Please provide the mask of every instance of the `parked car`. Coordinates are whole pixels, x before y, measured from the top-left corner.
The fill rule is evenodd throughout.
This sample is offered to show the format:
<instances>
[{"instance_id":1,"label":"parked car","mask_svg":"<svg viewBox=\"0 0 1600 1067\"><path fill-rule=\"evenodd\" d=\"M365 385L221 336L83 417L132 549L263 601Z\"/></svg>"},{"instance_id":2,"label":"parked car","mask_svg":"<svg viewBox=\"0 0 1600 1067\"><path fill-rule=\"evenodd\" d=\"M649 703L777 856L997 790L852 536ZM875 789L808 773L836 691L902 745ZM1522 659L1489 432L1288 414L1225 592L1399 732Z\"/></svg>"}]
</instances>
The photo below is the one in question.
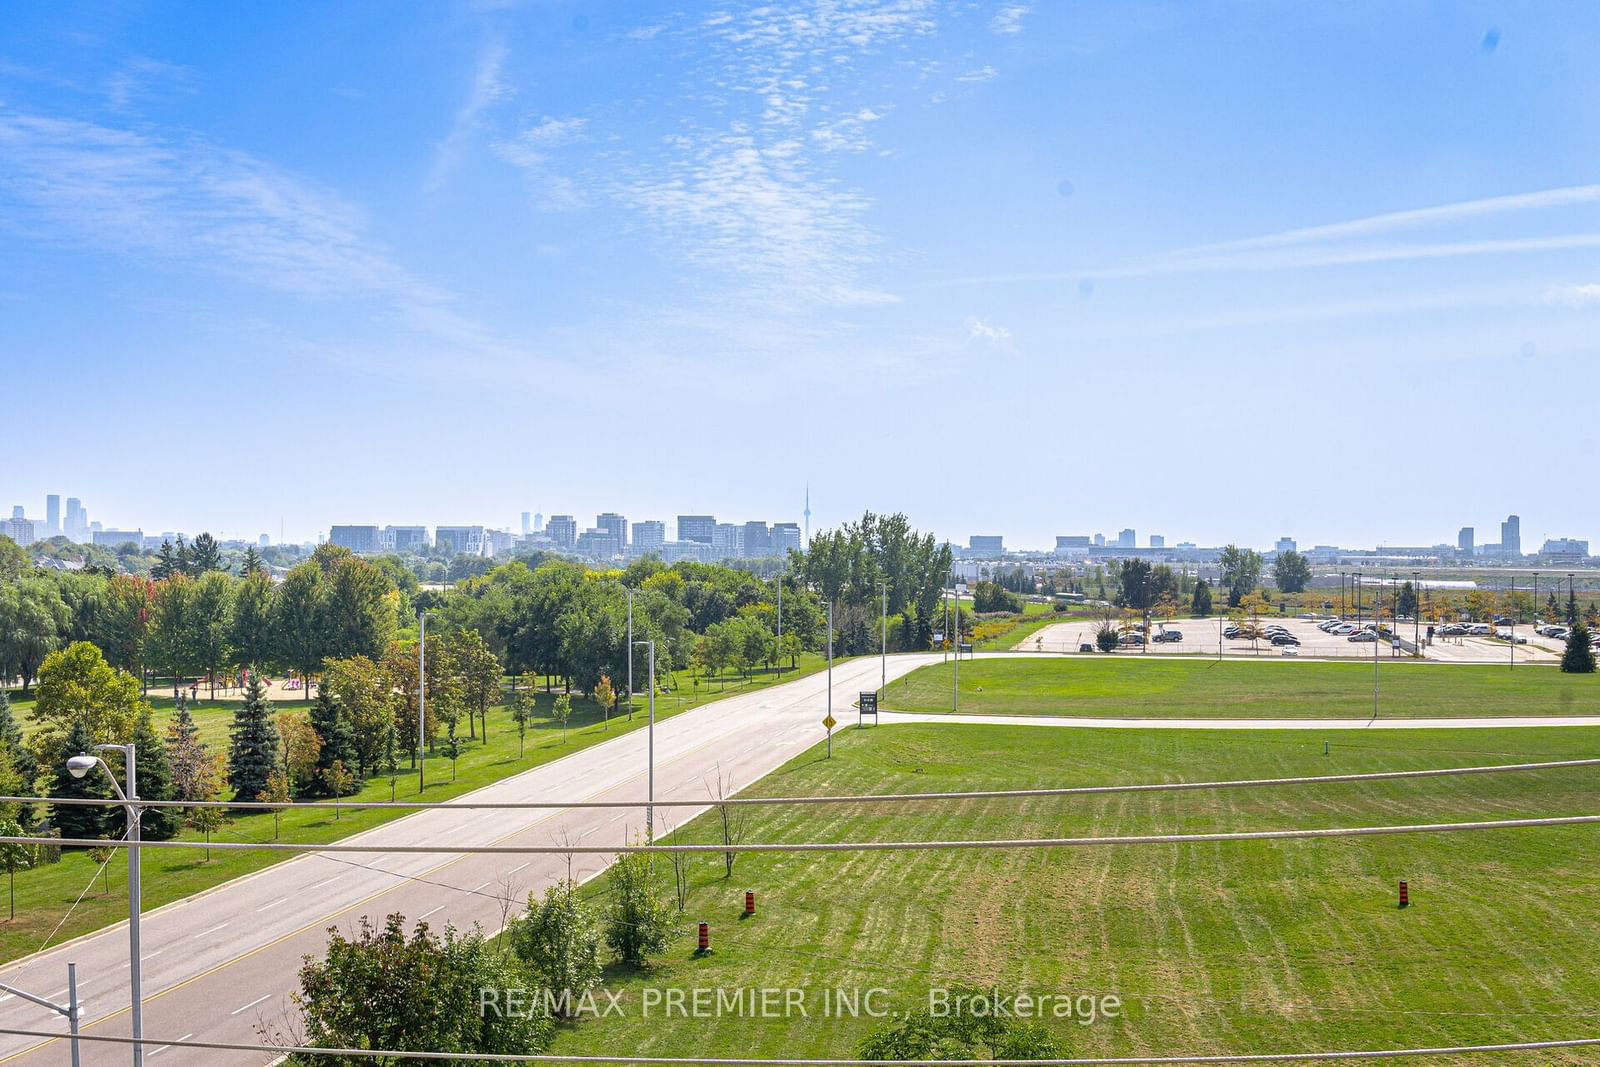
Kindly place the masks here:
<instances>
[{"instance_id":1,"label":"parked car","mask_svg":"<svg viewBox=\"0 0 1600 1067\"><path fill-rule=\"evenodd\" d=\"M1184 639L1181 631L1173 630L1164 630L1154 635L1152 641L1159 643L1167 643L1180 642Z\"/></svg>"},{"instance_id":2,"label":"parked car","mask_svg":"<svg viewBox=\"0 0 1600 1067\"><path fill-rule=\"evenodd\" d=\"M1460 636L1465 635L1468 631L1466 626L1459 624L1447 624L1438 631L1441 636Z\"/></svg>"},{"instance_id":3,"label":"parked car","mask_svg":"<svg viewBox=\"0 0 1600 1067\"><path fill-rule=\"evenodd\" d=\"M1141 646L1145 643L1145 639L1143 635L1136 632L1127 632L1120 635L1117 642L1122 645Z\"/></svg>"},{"instance_id":4,"label":"parked car","mask_svg":"<svg viewBox=\"0 0 1600 1067\"><path fill-rule=\"evenodd\" d=\"M1352 623L1341 623L1330 630L1330 632L1335 635L1343 636L1355 633L1357 628Z\"/></svg>"},{"instance_id":5,"label":"parked car","mask_svg":"<svg viewBox=\"0 0 1600 1067\"><path fill-rule=\"evenodd\" d=\"M1377 635L1369 630L1362 630L1348 635L1347 640L1351 642L1373 642L1377 640Z\"/></svg>"},{"instance_id":6,"label":"parked car","mask_svg":"<svg viewBox=\"0 0 1600 1067\"><path fill-rule=\"evenodd\" d=\"M1081 653L1092 653L1096 652L1096 646L1091 643L1080 643L1078 650Z\"/></svg>"},{"instance_id":7,"label":"parked car","mask_svg":"<svg viewBox=\"0 0 1600 1067\"><path fill-rule=\"evenodd\" d=\"M1276 646L1292 645L1297 646L1302 643L1292 635L1287 633L1280 633L1271 636L1271 643Z\"/></svg>"},{"instance_id":8,"label":"parked car","mask_svg":"<svg viewBox=\"0 0 1600 1067\"><path fill-rule=\"evenodd\" d=\"M1298 648L1293 646L1285 646L1281 651L1283 656L1298 656L1299 652Z\"/></svg>"}]
</instances>

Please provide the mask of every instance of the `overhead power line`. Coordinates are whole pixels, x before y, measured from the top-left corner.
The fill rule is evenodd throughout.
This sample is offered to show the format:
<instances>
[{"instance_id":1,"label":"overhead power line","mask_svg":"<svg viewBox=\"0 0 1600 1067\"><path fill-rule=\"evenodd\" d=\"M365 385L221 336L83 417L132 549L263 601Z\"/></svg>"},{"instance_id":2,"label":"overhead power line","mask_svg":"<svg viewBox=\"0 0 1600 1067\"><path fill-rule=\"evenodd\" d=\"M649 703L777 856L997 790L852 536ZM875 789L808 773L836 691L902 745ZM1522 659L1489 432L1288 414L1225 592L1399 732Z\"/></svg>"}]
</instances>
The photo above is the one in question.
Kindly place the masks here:
<instances>
[{"instance_id":1,"label":"overhead power line","mask_svg":"<svg viewBox=\"0 0 1600 1067\"><path fill-rule=\"evenodd\" d=\"M1114 1065L1168 1065L1282 1063L1484 1054L1525 1051L1547 1051L1600 1045L1600 1038L1426 1048L1259 1054L1038 1059L890 1060L779 1058L650 1057L629 1055L572 1055L405 1051L263 1044L143 1037L141 1045L215 1050L355 1058L541 1064L622 1064L667 1067L1110 1067ZM0 1027L0 1032L25 1037L66 1039L71 1035L49 1031ZM79 1040L126 1045L134 1043L132 1037L80 1034Z\"/></svg>"},{"instance_id":2,"label":"overhead power line","mask_svg":"<svg viewBox=\"0 0 1600 1067\"><path fill-rule=\"evenodd\" d=\"M705 807L723 805L792 805L892 803L1073 796L1349 783L1501 773L1600 767L1600 759L1577 760L1262 779L1230 780L927 793L713 798L690 800L655 800L654 807ZM650 805L646 801L420 802L291 802L282 804L254 801L207 801L139 800L143 808L224 808L240 810L280 811L306 809L375 810L521 810L642 808ZM0 796L0 803L42 803L89 806L123 806L123 801L105 798Z\"/></svg>"},{"instance_id":3,"label":"overhead power line","mask_svg":"<svg viewBox=\"0 0 1600 1067\"><path fill-rule=\"evenodd\" d=\"M766 853L983 850L1310 839L1553 827L1600 824L1600 815L1571 816L1446 823L1310 829L1064 838L805 843L738 843L683 845L418 845L304 844L277 842L130 841L0 836L0 844L38 844L42 842L68 847L110 847L114 848L250 850L319 853L583 855L702 853Z\"/></svg>"}]
</instances>

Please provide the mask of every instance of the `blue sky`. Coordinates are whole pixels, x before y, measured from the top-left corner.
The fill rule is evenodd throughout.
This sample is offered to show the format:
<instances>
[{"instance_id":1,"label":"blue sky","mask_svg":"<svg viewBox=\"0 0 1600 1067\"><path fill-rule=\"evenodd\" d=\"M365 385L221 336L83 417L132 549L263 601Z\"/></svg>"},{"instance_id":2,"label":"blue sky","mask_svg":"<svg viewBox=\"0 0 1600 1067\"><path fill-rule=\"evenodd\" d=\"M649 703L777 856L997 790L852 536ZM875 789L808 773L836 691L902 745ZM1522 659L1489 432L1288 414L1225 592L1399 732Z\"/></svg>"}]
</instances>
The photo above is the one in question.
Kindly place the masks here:
<instances>
[{"instance_id":1,"label":"blue sky","mask_svg":"<svg viewBox=\"0 0 1600 1067\"><path fill-rule=\"evenodd\" d=\"M1593 479L1600 314L1600 12L1588 3L1472 4L1058 3L987 0L805 0L784 4L530 3L10 4L0 47L0 348L8 404L0 493L40 514L45 492L77 495L108 524L309 538L334 522L514 523L519 510L668 518L685 511L791 520L809 480L816 526L875 510L900 510L945 536L999 531L1014 545L1129 525L1176 540L1429 544L1520 512L1525 536L1600 536Z\"/></svg>"}]
</instances>

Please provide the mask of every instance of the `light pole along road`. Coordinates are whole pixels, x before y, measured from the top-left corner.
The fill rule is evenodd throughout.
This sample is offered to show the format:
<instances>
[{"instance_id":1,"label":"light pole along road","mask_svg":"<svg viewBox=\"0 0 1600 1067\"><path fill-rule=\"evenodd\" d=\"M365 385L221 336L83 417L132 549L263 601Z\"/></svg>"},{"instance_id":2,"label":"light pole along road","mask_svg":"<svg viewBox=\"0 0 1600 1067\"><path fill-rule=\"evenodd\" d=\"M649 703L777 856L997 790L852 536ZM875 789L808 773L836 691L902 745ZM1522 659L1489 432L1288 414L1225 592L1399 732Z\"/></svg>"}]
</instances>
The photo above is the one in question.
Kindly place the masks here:
<instances>
[{"instance_id":1,"label":"light pole along road","mask_svg":"<svg viewBox=\"0 0 1600 1067\"><path fill-rule=\"evenodd\" d=\"M143 915L144 1031L161 1066L265 1064L264 1055L161 1047L160 1038L257 1042L259 1023L283 1025L303 955L322 957L330 925L349 933L364 914L377 922L397 911L409 921L499 930L503 898L510 897L513 916L529 896L567 875L567 859L552 855L359 855L306 854ZM627 800L637 808L419 812L346 839L349 843L549 845L626 843L644 832L648 731L635 730L459 798L483 802ZM720 772L740 790L826 737L820 721L830 695L847 704L885 668L865 657L834 665L831 695L823 673L714 702L657 723L654 732L655 800L708 800ZM11 964L0 975L0 983L52 992L60 987L66 960L75 960L85 1003L84 1033L128 1035L129 946L124 923ZM66 1060L66 1044L0 1034L0 1062L58 1066ZM59 1029L62 1021L47 1008L16 998L0 1000L0 1027ZM85 1044L85 1064L127 1064L127 1047ZM580 881L606 868L611 855L575 856L571 875ZM886 664L896 677L940 658L934 653L896 656ZM669 808L672 826L681 825L703 808Z\"/></svg>"}]
</instances>

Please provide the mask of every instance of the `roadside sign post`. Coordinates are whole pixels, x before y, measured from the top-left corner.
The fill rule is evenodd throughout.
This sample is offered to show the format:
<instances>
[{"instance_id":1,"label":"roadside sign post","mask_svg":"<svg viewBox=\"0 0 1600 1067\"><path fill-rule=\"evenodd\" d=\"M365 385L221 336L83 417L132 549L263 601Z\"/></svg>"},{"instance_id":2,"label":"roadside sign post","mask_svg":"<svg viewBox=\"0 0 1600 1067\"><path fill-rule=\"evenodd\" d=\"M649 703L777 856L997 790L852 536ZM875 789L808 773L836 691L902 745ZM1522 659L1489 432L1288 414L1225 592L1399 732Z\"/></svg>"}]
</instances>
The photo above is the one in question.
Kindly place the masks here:
<instances>
[{"instance_id":1,"label":"roadside sign post","mask_svg":"<svg viewBox=\"0 0 1600 1067\"><path fill-rule=\"evenodd\" d=\"M878 713L877 692L864 691L860 693L858 708L858 726L863 725L864 716L871 713L874 717L876 725Z\"/></svg>"},{"instance_id":2,"label":"roadside sign post","mask_svg":"<svg viewBox=\"0 0 1600 1067\"><path fill-rule=\"evenodd\" d=\"M78 1038L81 1010L78 995L75 962L67 962L68 980L68 1003L64 1006L47 999L0 982L0 991L49 1009L61 1015L67 1020L70 1037L70 1067L81 1067L80 1042Z\"/></svg>"},{"instance_id":3,"label":"roadside sign post","mask_svg":"<svg viewBox=\"0 0 1600 1067\"><path fill-rule=\"evenodd\" d=\"M832 716L831 711L823 718L822 723L827 731L827 758L831 759L831 737L833 727L837 724L837 720Z\"/></svg>"}]
</instances>

